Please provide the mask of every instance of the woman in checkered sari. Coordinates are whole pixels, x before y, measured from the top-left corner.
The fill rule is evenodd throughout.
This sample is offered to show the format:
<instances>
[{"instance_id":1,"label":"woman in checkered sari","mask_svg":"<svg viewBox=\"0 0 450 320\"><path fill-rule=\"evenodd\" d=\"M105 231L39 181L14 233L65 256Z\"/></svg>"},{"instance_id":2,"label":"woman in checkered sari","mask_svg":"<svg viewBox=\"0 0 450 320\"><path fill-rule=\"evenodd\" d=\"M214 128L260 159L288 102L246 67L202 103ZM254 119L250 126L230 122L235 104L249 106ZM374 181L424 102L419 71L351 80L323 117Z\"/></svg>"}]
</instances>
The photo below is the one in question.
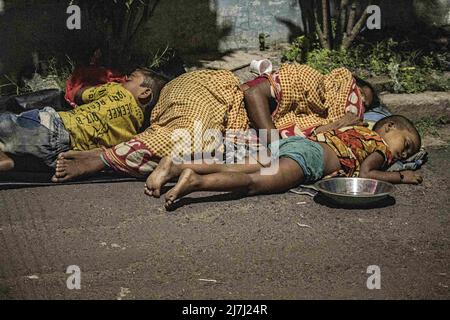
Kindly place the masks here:
<instances>
[{"instance_id":1,"label":"woman in checkered sari","mask_svg":"<svg viewBox=\"0 0 450 320\"><path fill-rule=\"evenodd\" d=\"M213 129L222 134L231 130L242 132L249 128L249 122L254 128L267 129L278 129L281 137L293 135L309 135L314 130L318 132L358 123L364 111L363 97L370 94L360 90L350 72L343 68L335 70L325 76L307 66L296 64L284 64L277 72L263 76L243 85L239 85L239 80L229 71L202 70L184 74L168 83L162 90L159 99L152 112L149 128L131 140L109 149L86 152L68 152L61 155L55 176L52 180L56 182L68 180L108 168L136 177L144 177L151 173L161 158L172 154L177 138L188 142L187 150L191 153L217 150L218 145L209 143L204 138L205 131ZM254 138L244 134L245 145ZM270 109L271 101L275 103L275 109Z\"/></svg>"},{"instance_id":2,"label":"woman in checkered sari","mask_svg":"<svg viewBox=\"0 0 450 320\"><path fill-rule=\"evenodd\" d=\"M283 64L279 70L269 74L265 74L245 84L245 100L248 116L254 127L268 129L278 129L282 138L295 135L310 136L313 132L321 132L346 126L360 124L365 110L365 105L369 107L376 102L376 96L371 85L360 79L355 79L349 70L343 68L335 69L325 76L308 65L292 64ZM269 101L273 102L272 109Z\"/></svg>"}]
</instances>

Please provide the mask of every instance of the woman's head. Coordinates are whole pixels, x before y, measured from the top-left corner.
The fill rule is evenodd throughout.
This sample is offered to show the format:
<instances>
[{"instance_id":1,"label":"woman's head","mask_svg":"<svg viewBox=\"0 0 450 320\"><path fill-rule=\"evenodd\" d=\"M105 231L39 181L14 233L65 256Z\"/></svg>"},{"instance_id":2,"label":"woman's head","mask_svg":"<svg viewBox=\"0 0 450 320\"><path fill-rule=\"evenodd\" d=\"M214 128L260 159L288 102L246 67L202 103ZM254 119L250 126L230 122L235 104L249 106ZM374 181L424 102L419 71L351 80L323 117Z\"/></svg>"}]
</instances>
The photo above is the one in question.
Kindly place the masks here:
<instances>
[{"instance_id":1,"label":"woman's head","mask_svg":"<svg viewBox=\"0 0 450 320\"><path fill-rule=\"evenodd\" d=\"M354 76L356 83L356 84L360 89L365 106L366 111L370 110L380 105L380 101L375 89L374 88L370 83L356 76Z\"/></svg>"}]
</instances>

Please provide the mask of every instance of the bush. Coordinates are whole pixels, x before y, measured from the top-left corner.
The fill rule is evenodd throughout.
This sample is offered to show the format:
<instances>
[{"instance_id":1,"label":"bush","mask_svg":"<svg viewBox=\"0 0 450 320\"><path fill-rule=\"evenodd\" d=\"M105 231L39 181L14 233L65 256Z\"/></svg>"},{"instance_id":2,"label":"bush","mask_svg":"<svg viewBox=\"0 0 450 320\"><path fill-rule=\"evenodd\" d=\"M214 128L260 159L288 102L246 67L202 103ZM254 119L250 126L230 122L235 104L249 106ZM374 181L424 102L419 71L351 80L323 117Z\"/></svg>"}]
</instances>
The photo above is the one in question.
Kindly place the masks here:
<instances>
[{"instance_id":1,"label":"bush","mask_svg":"<svg viewBox=\"0 0 450 320\"><path fill-rule=\"evenodd\" d=\"M287 61L305 63L323 73L328 73L335 68L346 67L355 74L362 78L385 75L390 78L390 91L401 93L413 93L427 90L444 91L450 90L450 79L444 77L442 70L446 65L448 56L444 54L438 54L424 55L421 50L411 51L402 51L398 49L399 43L391 39L387 39L372 45L362 45L356 46L348 50L331 50L316 48L309 50L308 45L303 37L298 37L287 50L283 52L282 61Z\"/></svg>"}]
</instances>

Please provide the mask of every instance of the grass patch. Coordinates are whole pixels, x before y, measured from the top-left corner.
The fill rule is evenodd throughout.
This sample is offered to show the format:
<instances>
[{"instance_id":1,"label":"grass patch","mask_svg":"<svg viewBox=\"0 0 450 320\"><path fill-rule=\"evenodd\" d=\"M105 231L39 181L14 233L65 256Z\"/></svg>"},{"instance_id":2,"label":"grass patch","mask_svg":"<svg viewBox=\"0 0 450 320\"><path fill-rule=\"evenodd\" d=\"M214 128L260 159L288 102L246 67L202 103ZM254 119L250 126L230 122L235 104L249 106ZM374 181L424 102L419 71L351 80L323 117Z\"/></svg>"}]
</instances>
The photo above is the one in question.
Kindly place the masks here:
<instances>
[{"instance_id":1,"label":"grass patch","mask_svg":"<svg viewBox=\"0 0 450 320\"><path fill-rule=\"evenodd\" d=\"M448 123L449 119L445 116L437 117L437 118L429 116L421 119L415 122L415 125L419 132L422 137L426 135L439 136L439 128Z\"/></svg>"}]
</instances>

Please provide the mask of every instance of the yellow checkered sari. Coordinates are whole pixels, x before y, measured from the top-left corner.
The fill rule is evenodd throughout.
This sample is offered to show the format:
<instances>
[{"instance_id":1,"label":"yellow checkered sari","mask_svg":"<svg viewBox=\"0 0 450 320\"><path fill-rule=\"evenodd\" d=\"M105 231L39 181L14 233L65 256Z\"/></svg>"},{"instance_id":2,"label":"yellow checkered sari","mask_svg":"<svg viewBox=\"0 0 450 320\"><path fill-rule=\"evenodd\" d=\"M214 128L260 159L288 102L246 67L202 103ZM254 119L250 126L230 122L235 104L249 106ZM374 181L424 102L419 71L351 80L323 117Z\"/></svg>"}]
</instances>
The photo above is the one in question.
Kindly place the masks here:
<instances>
[{"instance_id":1,"label":"yellow checkered sari","mask_svg":"<svg viewBox=\"0 0 450 320\"><path fill-rule=\"evenodd\" d=\"M272 116L276 127L280 130L294 126L301 130L330 123L342 118L345 114L348 103L348 98L354 82L351 72L344 68L335 69L328 74L324 75L309 66L295 63L293 64L283 64L280 68L278 73L281 87L278 91L281 91L281 97L276 110ZM269 79L274 87L273 80Z\"/></svg>"},{"instance_id":2,"label":"yellow checkered sari","mask_svg":"<svg viewBox=\"0 0 450 320\"><path fill-rule=\"evenodd\" d=\"M206 129L216 129L223 133L226 129L246 129L248 125L248 120L243 101L243 93L239 87L239 80L230 71L202 70L184 74L170 82L163 88L158 102L152 112L151 116L150 127L135 137L146 145L155 157L161 157L170 155L175 142L172 138L176 130L187 139L191 139L191 149L196 152L211 151L210 145L201 139Z\"/></svg>"}]
</instances>

